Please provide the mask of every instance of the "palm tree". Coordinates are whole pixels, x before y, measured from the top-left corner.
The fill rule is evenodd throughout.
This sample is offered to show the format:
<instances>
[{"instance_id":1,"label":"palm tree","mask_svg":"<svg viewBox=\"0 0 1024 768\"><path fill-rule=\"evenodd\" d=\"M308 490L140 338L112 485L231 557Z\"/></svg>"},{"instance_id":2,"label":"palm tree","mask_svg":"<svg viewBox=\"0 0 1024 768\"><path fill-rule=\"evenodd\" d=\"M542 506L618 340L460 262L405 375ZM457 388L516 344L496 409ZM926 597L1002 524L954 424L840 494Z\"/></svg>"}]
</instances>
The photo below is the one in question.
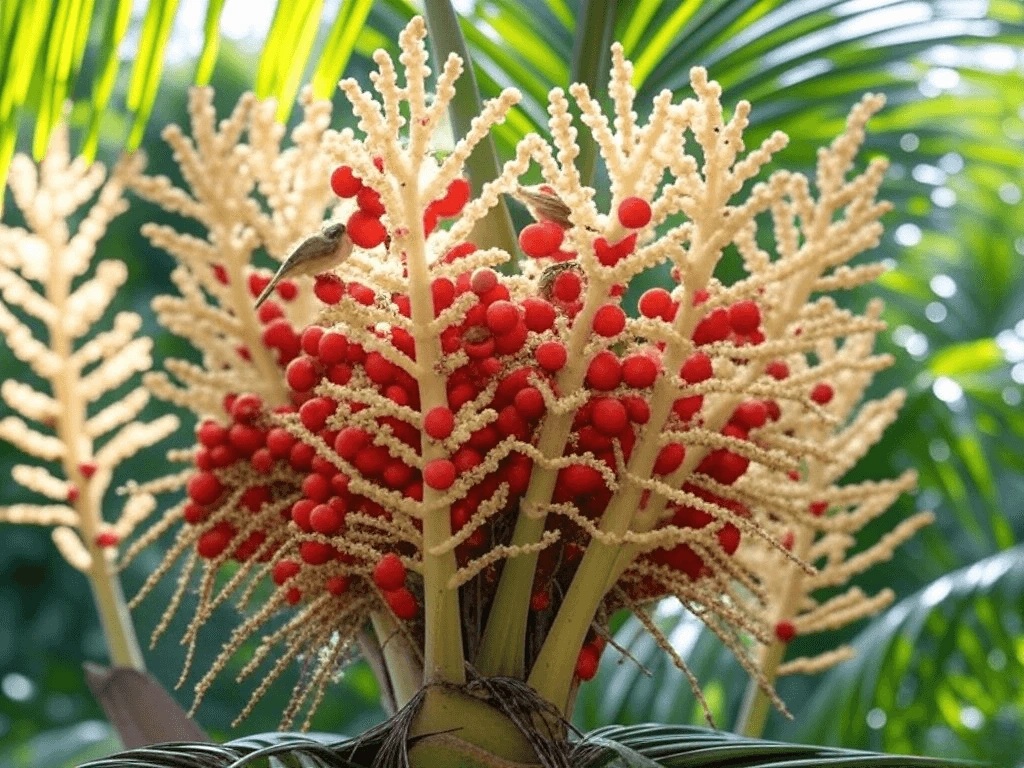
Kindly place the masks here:
<instances>
[{"instance_id":1,"label":"palm tree","mask_svg":"<svg viewBox=\"0 0 1024 768\"><path fill-rule=\"evenodd\" d=\"M897 364L879 386L898 382L911 393L903 418L860 465L865 478L913 465L922 473L919 503L939 511L939 525L861 582L866 588L892 584L905 599L871 622L853 639L859 658L817 679L786 682L784 698L804 702L793 725L770 718L767 735L816 743L963 757L1022 759L1016 752L994 753L991 744L1014 744L1024 725L1019 648L1024 582L1013 561L1024 526L1011 501L1019 490L1024 329L1018 322L1023 297L1021 225L1007 211L1020 202L1022 117L1012 95L1020 89L1019 61L1024 9L1020 4L890 0L620 0L501 0L463 4L426 0L424 9L439 53L455 50L474 62L475 86L461 85L451 113L455 134L463 134L482 101L512 83L525 94L521 105L469 167L475 186L498 174L498 164L527 132L545 132L548 89L582 81L601 93L609 40L618 39L634 62L641 104L663 89L682 90L690 65L704 64L723 85L727 102L747 97L757 105L749 137L755 143L777 128L794 137L787 156L810 167L814 149L835 132L849 106L863 90L884 90L891 104L867 146L895 161L883 194L897 204L881 249L895 268L883 278ZM0 180L20 136L41 156L68 100L84 156L145 146L148 125L158 101L173 23L181 12L177 0L151 0L140 23L137 52L129 66L117 54L133 25L130 0L10 0L0 10ZM259 96L279 99L278 119L286 122L300 84L310 81L318 95L328 96L347 66L375 45L392 45L396 29L419 9L404 0L343 0L332 18L323 0L279 2L250 84ZM691 720L695 708L685 683L663 675L632 623L621 630L620 639L654 675L658 691L635 667L608 662L577 708L581 724ZM688 638L686 658L709 691L720 723L736 722L746 681L686 616L668 614L664 626ZM641 730L598 732L667 766L710 737L698 732ZM191 79L201 84L216 80L224 0L208 0L202 48ZM581 161L599 190L602 170L591 142ZM505 243L513 236L507 213L494 221ZM906 515L910 500L891 514Z\"/></svg>"}]
</instances>

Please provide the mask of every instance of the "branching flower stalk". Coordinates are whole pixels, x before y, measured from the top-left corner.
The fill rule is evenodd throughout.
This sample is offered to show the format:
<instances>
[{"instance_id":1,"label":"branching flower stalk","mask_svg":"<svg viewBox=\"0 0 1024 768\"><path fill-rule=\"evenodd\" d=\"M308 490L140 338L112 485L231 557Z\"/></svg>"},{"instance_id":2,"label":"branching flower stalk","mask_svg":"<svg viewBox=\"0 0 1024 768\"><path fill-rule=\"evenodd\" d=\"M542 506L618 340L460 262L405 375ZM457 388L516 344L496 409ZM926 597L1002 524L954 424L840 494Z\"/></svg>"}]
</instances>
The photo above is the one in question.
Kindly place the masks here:
<instances>
[{"instance_id":1,"label":"branching flower stalk","mask_svg":"<svg viewBox=\"0 0 1024 768\"><path fill-rule=\"evenodd\" d=\"M839 626L878 609L890 598L851 591L820 604L812 597L885 557L929 518L910 518L864 553L847 557L857 531L913 485L913 478L846 486L840 480L896 415L898 394L855 409L874 373L891 362L870 352L881 325L876 304L863 315L841 308L828 294L871 282L880 268L847 262L877 244L887 204L876 201L885 161L855 171L865 125L882 100L870 95L852 110L845 133L819 155L817 183L784 170L756 179L788 141L778 132L748 153L742 140L751 106L741 101L726 120L718 87L700 67L690 73L694 96L675 103L662 92L642 125L635 114L630 65L615 45L609 87L615 114L606 116L583 85L550 93L550 140L528 135L499 173L474 196L464 170L469 154L520 98L512 89L485 105L466 136L440 161L429 151L463 65L454 54L443 63L429 96L424 22L415 18L399 37L404 80L386 52L374 53L373 96L351 79L340 83L358 121L356 129L331 130L328 105L310 101L288 149L270 120L274 108L245 97L218 131L207 91L192 97L193 140L172 128L167 134L191 191L156 177L133 185L153 202L202 222L206 240L150 224L146 233L180 260L173 276L182 296L156 300L159 318L203 352L202 366L173 361L147 380L156 394L192 409L199 418L196 448L172 456L191 466L163 481L135 486L137 494L184 487L188 497L134 545L129 557L175 526L176 540L138 599L181 561L178 590L153 639L166 629L190 587L198 588L199 604L184 637L187 671L202 627L214 609L231 599L244 615L219 657L196 685L196 701L250 639L259 639L243 678L270 664L241 717L294 659L304 666L283 720L305 724L360 641L386 675L381 688L421 736L462 723L459 738L519 761L533 752L547 765L560 765L558 739L540 735L542 716L500 748L473 708L522 724L522 708L568 715L576 687L595 675L612 614L624 608L642 615L661 597L676 596L733 650L766 700L783 709L771 683L779 673L815 670L845 654L779 663L792 636ZM271 276L252 264L261 248L278 261L327 220L344 245L345 260L310 279L282 279L272 300L251 308ZM514 276L499 273L514 256L473 242L477 228L504 196L519 197L536 220L518 234L525 259ZM607 210L581 178L570 96L601 151L612 186ZM619 305L632 279L667 262L675 285L646 291L633 318ZM452 757L434 735L416 743L423 764ZM717 267L734 254L745 276L725 285ZM229 559L240 564L227 581L216 576ZM650 620L644 622L661 647L671 648ZM543 184L521 186L535 166ZM681 658L672 656L696 688L698 683Z\"/></svg>"},{"instance_id":2,"label":"branching flower stalk","mask_svg":"<svg viewBox=\"0 0 1024 768\"><path fill-rule=\"evenodd\" d=\"M0 419L0 436L28 455L59 465L63 479L44 466L15 465L12 478L27 490L51 500L49 504L21 503L0 509L0 522L54 526L53 539L64 558L90 580L111 661L120 666L143 670L143 660L125 604L114 563L118 547L157 506L153 496L141 493L128 499L114 522L104 518L104 500L115 469L120 463L172 434L179 422L170 414L146 423L136 420L150 398L143 388L123 389L151 364L151 339L134 337L143 323L137 313L118 312L110 329L87 336L104 315L128 274L123 262L116 260L93 261L93 254L110 221L127 208L123 190L141 170L141 157L125 158L108 177L102 166L69 157L66 127L54 133L47 154L38 169L27 156L18 155L12 164L9 185L28 228L0 226L0 327L10 349L51 392L41 392L38 384L5 377L0 390L5 404L17 414ZM72 235L67 221L98 192L98 196ZM45 341L38 340L32 328L45 328ZM22 416L41 426L28 426Z\"/></svg>"}]
</instances>

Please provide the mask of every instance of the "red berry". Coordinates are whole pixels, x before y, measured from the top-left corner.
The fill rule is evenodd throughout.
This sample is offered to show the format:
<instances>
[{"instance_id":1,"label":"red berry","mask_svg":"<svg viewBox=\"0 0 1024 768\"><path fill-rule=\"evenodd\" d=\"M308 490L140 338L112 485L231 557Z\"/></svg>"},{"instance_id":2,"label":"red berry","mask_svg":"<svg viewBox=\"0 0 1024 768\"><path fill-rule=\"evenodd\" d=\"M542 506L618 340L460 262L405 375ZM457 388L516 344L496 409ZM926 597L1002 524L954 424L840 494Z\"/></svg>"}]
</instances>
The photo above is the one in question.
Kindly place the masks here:
<instances>
[{"instance_id":1,"label":"red berry","mask_svg":"<svg viewBox=\"0 0 1024 768\"><path fill-rule=\"evenodd\" d=\"M470 278L470 289L479 296L487 293L494 289L498 284L498 275L494 270L488 267L475 269Z\"/></svg>"},{"instance_id":2,"label":"red berry","mask_svg":"<svg viewBox=\"0 0 1024 768\"><path fill-rule=\"evenodd\" d=\"M625 238L613 244L609 244L605 238L601 237L595 239L594 244L595 255L600 263L605 266L611 267L617 264L634 250L636 243L637 237L635 233L629 235Z\"/></svg>"},{"instance_id":3,"label":"red berry","mask_svg":"<svg viewBox=\"0 0 1024 768\"><path fill-rule=\"evenodd\" d=\"M469 200L471 192L470 183L465 179L460 177L453 180L449 186L444 197L431 204L438 215L443 218L450 218L458 215Z\"/></svg>"},{"instance_id":4,"label":"red berry","mask_svg":"<svg viewBox=\"0 0 1024 768\"><path fill-rule=\"evenodd\" d=\"M607 350L603 350L596 355L589 364L586 376L587 383L591 388L601 391L607 391L615 389L621 381L621 365L615 354Z\"/></svg>"},{"instance_id":5,"label":"red berry","mask_svg":"<svg viewBox=\"0 0 1024 768\"><path fill-rule=\"evenodd\" d=\"M733 415L733 420L741 426L748 430L758 428L763 426L767 420L768 416L768 409L763 401L755 400L749 400L740 404L736 409Z\"/></svg>"},{"instance_id":6,"label":"red berry","mask_svg":"<svg viewBox=\"0 0 1024 768\"><path fill-rule=\"evenodd\" d=\"M290 466L297 471L304 471L310 468L312 459L315 455L315 450L312 446L297 441L292 447L289 453L288 460Z\"/></svg>"},{"instance_id":7,"label":"red berry","mask_svg":"<svg viewBox=\"0 0 1024 768\"><path fill-rule=\"evenodd\" d=\"M643 389L651 386L655 382L660 366L651 356L644 354L634 354L624 359L622 363L622 374L623 380L628 386L638 389Z\"/></svg>"},{"instance_id":8,"label":"red berry","mask_svg":"<svg viewBox=\"0 0 1024 768\"><path fill-rule=\"evenodd\" d=\"M570 495L575 496L594 493L604 486L604 480L601 474L595 468L580 464L572 464L560 471L559 478L559 483Z\"/></svg>"},{"instance_id":9,"label":"red berry","mask_svg":"<svg viewBox=\"0 0 1024 768\"><path fill-rule=\"evenodd\" d=\"M407 576L406 570L399 556L393 553L387 553L379 560L373 571L373 579L376 585L383 591L393 591L403 587Z\"/></svg>"},{"instance_id":10,"label":"red berry","mask_svg":"<svg viewBox=\"0 0 1024 768\"><path fill-rule=\"evenodd\" d=\"M666 475L675 471L682 463L685 458L685 447L679 443L669 443L660 450L656 459L653 471L657 474L662 475Z\"/></svg>"},{"instance_id":11,"label":"red berry","mask_svg":"<svg viewBox=\"0 0 1024 768\"><path fill-rule=\"evenodd\" d=\"M247 282L250 293L254 298L260 295L265 287L269 284L271 277L265 274L251 273L248 278Z\"/></svg>"},{"instance_id":12,"label":"red berry","mask_svg":"<svg viewBox=\"0 0 1024 768\"><path fill-rule=\"evenodd\" d=\"M651 207L646 201L639 197L631 196L622 200L618 208L618 218L623 227L630 229L639 229L645 227L650 222L652 214Z\"/></svg>"},{"instance_id":13,"label":"red berry","mask_svg":"<svg viewBox=\"0 0 1024 768\"><path fill-rule=\"evenodd\" d=\"M811 514L817 517L820 517L824 515L828 508L828 503L824 501L814 501L809 506L809 510Z\"/></svg>"},{"instance_id":14,"label":"red berry","mask_svg":"<svg viewBox=\"0 0 1024 768\"><path fill-rule=\"evenodd\" d=\"M321 361L327 365L343 362L346 358L348 350L348 340L344 335L334 332L328 332L321 335L318 345L317 352Z\"/></svg>"},{"instance_id":15,"label":"red berry","mask_svg":"<svg viewBox=\"0 0 1024 768\"><path fill-rule=\"evenodd\" d=\"M314 288L314 293L321 302L332 305L339 303L344 295L344 283L336 275L330 274L321 274L316 276Z\"/></svg>"},{"instance_id":16,"label":"red berry","mask_svg":"<svg viewBox=\"0 0 1024 768\"><path fill-rule=\"evenodd\" d=\"M592 644L587 644L581 649L577 659L575 670L577 676L580 680L585 681L591 680L596 674L599 666L600 653L596 647Z\"/></svg>"},{"instance_id":17,"label":"red berry","mask_svg":"<svg viewBox=\"0 0 1024 768\"><path fill-rule=\"evenodd\" d=\"M527 225L519 234L519 243L520 247L526 255L536 258L548 257L558 251L562 244L564 237L564 231L560 225L550 221L544 221Z\"/></svg>"},{"instance_id":18,"label":"red berry","mask_svg":"<svg viewBox=\"0 0 1024 768\"><path fill-rule=\"evenodd\" d=\"M717 533L717 538L722 549L727 555L731 555L735 553L739 546L741 538L740 530L733 523L726 523Z\"/></svg>"},{"instance_id":19,"label":"red berry","mask_svg":"<svg viewBox=\"0 0 1024 768\"><path fill-rule=\"evenodd\" d=\"M538 333L551 329L556 317L556 311L550 303L539 297L527 297L522 303L527 328L531 331Z\"/></svg>"},{"instance_id":20,"label":"red berry","mask_svg":"<svg viewBox=\"0 0 1024 768\"><path fill-rule=\"evenodd\" d=\"M267 448L258 448L252 455L250 459L250 463L254 470L262 474L266 474L270 472L275 462L274 457Z\"/></svg>"},{"instance_id":21,"label":"red berry","mask_svg":"<svg viewBox=\"0 0 1024 768\"><path fill-rule=\"evenodd\" d=\"M342 165L336 168L332 173L330 180L331 187L335 194L344 198L350 198L355 196L363 186L361 181L353 172L351 167Z\"/></svg>"},{"instance_id":22,"label":"red berry","mask_svg":"<svg viewBox=\"0 0 1024 768\"><path fill-rule=\"evenodd\" d=\"M818 383L812 390L811 395L811 399L820 405L824 405L830 402L834 395L834 391L831 385L824 383Z\"/></svg>"},{"instance_id":23,"label":"red berry","mask_svg":"<svg viewBox=\"0 0 1024 768\"><path fill-rule=\"evenodd\" d=\"M423 472L423 477L425 484L436 490L447 490L454 483L456 476L456 467L449 459L435 459L428 462L425 466Z\"/></svg>"},{"instance_id":24,"label":"red berry","mask_svg":"<svg viewBox=\"0 0 1024 768\"><path fill-rule=\"evenodd\" d=\"M301 565L296 561L288 559L282 559L275 564L272 569L272 579L274 583L280 586L299 573L301 569Z\"/></svg>"},{"instance_id":25,"label":"red berry","mask_svg":"<svg viewBox=\"0 0 1024 768\"><path fill-rule=\"evenodd\" d=\"M209 458L213 467L218 468L223 468L229 466L237 461L238 455L233 446L229 445L220 445L210 451Z\"/></svg>"},{"instance_id":26,"label":"red berry","mask_svg":"<svg viewBox=\"0 0 1024 768\"><path fill-rule=\"evenodd\" d=\"M616 336L624 330L626 321L626 317L624 312L619 306L611 304L605 304L598 309L594 316L592 326L595 333L606 338Z\"/></svg>"},{"instance_id":27,"label":"red berry","mask_svg":"<svg viewBox=\"0 0 1024 768\"><path fill-rule=\"evenodd\" d=\"M273 300L268 300L257 309L257 315L260 322L264 324L268 324L275 320L280 319L284 317L284 312L278 303Z\"/></svg>"},{"instance_id":28,"label":"red berry","mask_svg":"<svg viewBox=\"0 0 1024 768\"><path fill-rule=\"evenodd\" d=\"M301 347L300 339L287 320L280 318L265 326L262 336L263 344L269 348L282 350L292 349L296 355Z\"/></svg>"},{"instance_id":29,"label":"red berry","mask_svg":"<svg viewBox=\"0 0 1024 768\"><path fill-rule=\"evenodd\" d=\"M797 634L795 626L789 621L782 621L777 623L775 630L775 634L778 640L784 643L789 643Z\"/></svg>"},{"instance_id":30,"label":"red berry","mask_svg":"<svg viewBox=\"0 0 1024 768\"><path fill-rule=\"evenodd\" d=\"M370 249L382 244L387 236L387 231L379 219L361 210L357 210L350 217L347 224L347 233L354 243L361 248Z\"/></svg>"},{"instance_id":31,"label":"red berry","mask_svg":"<svg viewBox=\"0 0 1024 768\"><path fill-rule=\"evenodd\" d=\"M641 295L638 306L640 313L644 316L651 319L661 318L665 320L665 316L670 312L673 302L670 293L666 290L662 288L651 288Z\"/></svg>"},{"instance_id":32,"label":"red berry","mask_svg":"<svg viewBox=\"0 0 1024 768\"><path fill-rule=\"evenodd\" d=\"M332 491L329 480L324 475L317 473L311 473L302 481L301 488L304 496L317 502L326 502L330 496Z\"/></svg>"},{"instance_id":33,"label":"red berry","mask_svg":"<svg viewBox=\"0 0 1024 768\"><path fill-rule=\"evenodd\" d=\"M712 362L709 356L702 352L695 352L690 355L683 364L680 371L680 375L688 384L696 384L710 379L713 375L713 369Z\"/></svg>"},{"instance_id":34,"label":"red berry","mask_svg":"<svg viewBox=\"0 0 1024 768\"><path fill-rule=\"evenodd\" d=\"M226 428L215 422L207 420L201 423L197 430L197 436L200 443L205 446L212 448L225 443L227 440L227 432Z\"/></svg>"},{"instance_id":35,"label":"red berry","mask_svg":"<svg viewBox=\"0 0 1024 768\"><path fill-rule=\"evenodd\" d=\"M204 533L197 540L197 554L206 559L214 559L221 555L230 543L235 533L233 528L229 524L223 523Z\"/></svg>"},{"instance_id":36,"label":"red berry","mask_svg":"<svg viewBox=\"0 0 1024 768\"><path fill-rule=\"evenodd\" d=\"M646 424L650 417L650 406L644 398L630 395L621 399L626 408L628 414L631 421L638 424Z\"/></svg>"},{"instance_id":37,"label":"red berry","mask_svg":"<svg viewBox=\"0 0 1024 768\"><path fill-rule=\"evenodd\" d=\"M342 575L338 575L328 578L325 582L325 589L333 595L337 596L343 594L347 591L348 581L346 577Z\"/></svg>"},{"instance_id":38,"label":"red berry","mask_svg":"<svg viewBox=\"0 0 1024 768\"><path fill-rule=\"evenodd\" d=\"M418 605L414 596L407 588L403 587L396 590L384 592L385 598L390 608L399 619L408 620L414 619L418 612Z\"/></svg>"},{"instance_id":39,"label":"red berry","mask_svg":"<svg viewBox=\"0 0 1024 768\"><path fill-rule=\"evenodd\" d=\"M318 356L319 344L320 340L324 334L324 328L314 325L304 329L300 338L300 342L302 349L307 355L314 356Z\"/></svg>"},{"instance_id":40,"label":"red berry","mask_svg":"<svg viewBox=\"0 0 1024 768\"><path fill-rule=\"evenodd\" d=\"M285 598L289 605L296 605L302 600L302 591L298 588L294 587L288 589L285 594Z\"/></svg>"},{"instance_id":41,"label":"red berry","mask_svg":"<svg viewBox=\"0 0 1024 768\"><path fill-rule=\"evenodd\" d=\"M97 547L103 548L116 547L120 540L120 537L115 533L111 531L106 531L99 534L95 537L95 543Z\"/></svg>"},{"instance_id":42,"label":"red berry","mask_svg":"<svg viewBox=\"0 0 1024 768\"><path fill-rule=\"evenodd\" d=\"M768 374L773 378L777 380L785 380L789 375L789 368L785 362L776 360L768 363L765 369Z\"/></svg>"},{"instance_id":43,"label":"red berry","mask_svg":"<svg viewBox=\"0 0 1024 768\"><path fill-rule=\"evenodd\" d=\"M431 283L431 292L435 318L442 311L451 306L454 300L456 293L456 288L454 283L449 278L443 277L433 279Z\"/></svg>"},{"instance_id":44,"label":"red berry","mask_svg":"<svg viewBox=\"0 0 1024 768\"><path fill-rule=\"evenodd\" d=\"M324 397L316 397L308 400L302 404L299 409L299 414L300 420L305 427L312 432L317 432L322 429L327 419L335 410L335 405L334 401Z\"/></svg>"},{"instance_id":45,"label":"red berry","mask_svg":"<svg viewBox=\"0 0 1024 768\"><path fill-rule=\"evenodd\" d=\"M292 301L298 296L298 286L293 280L283 279L277 284L276 291L281 298L286 301Z\"/></svg>"},{"instance_id":46,"label":"red berry","mask_svg":"<svg viewBox=\"0 0 1024 768\"><path fill-rule=\"evenodd\" d=\"M334 559L336 552L330 545L316 541L303 541L299 547L300 558L309 565L322 565Z\"/></svg>"},{"instance_id":47,"label":"red berry","mask_svg":"<svg viewBox=\"0 0 1024 768\"><path fill-rule=\"evenodd\" d=\"M217 477L209 472L198 472L189 479L186 488L188 497L199 505L209 505L216 501L224 490Z\"/></svg>"},{"instance_id":48,"label":"red berry","mask_svg":"<svg viewBox=\"0 0 1024 768\"><path fill-rule=\"evenodd\" d=\"M554 281L553 292L554 296L560 301L564 303L571 303L577 300L582 290L582 277L574 271L566 271L559 274Z\"/></svg>"},{"instance_id":49,"label":"red berry","mask_svg":"<svg viewBox=\"0 0 1024 768\"><path fill-rule=\"evenodd\" d=\"M550 605L551 601L549 592L545 590L541 590L533 593L530 600L530 606L531 610L539 612L547 609Z\"/></svg>"},{"instance_id":50,"label":"red berry","mask_svg":"<svg viewBox=\"0 0 1024 768\"><path fill-rule=\"evenodd\" d=\"M286 371L286 377L289 387L298 392L305 392L310 390L317 382L319 378L315 364L309 357L298 357L289 364Z\"/></svg>"},{"instance_id":51,"label":"red berry","mask_svg":"<svg viewBox=\"0 0 1024 768\"><path fill-rule=\"evenodd\" d=\"M424 431L432 438L436 440L442 440L448 437L451 433L454 427L454 415L449 407L441 406L437 406L428 411L424 418Z\"/></svg>"},{"instance_id":52,"label":"red berry","mask_svg":"<svg viewBox=\"0 0 1024 768\"><path fill-rule=\"evenodd\" d=\"M333 507L327 504L319 504L310 512L310 525L315 532L330 536L336 534L341 530L343 523L343 516ZM322 479L323 475L314 475Z\"/></svg>"},{"instance_id":53,"label":"red berry","mask_svg":"<svg viewBox=\"0 0 1024 768\"><path fill-rule=\"evenodd\" d=\"M736 303L729 308L729 321L733 330L738 334L749 334L756 331L761 321L761 314L757 303L751 300L745 300Z\"/></svg>"},{"instance_id":54,"label":"red berry","mask_svg":"<svg viewBox=\"0 0 1024 768\"><path fill-rule=\"evenodd\" d=\"M535 351L535 358L540 366L546 371L553 373L558 371L567 363L567 352L565 347L562 343L554 341L548 341L539 345Z\"/></svg>"},{"instance_id":55,"label":"red berry","mask_svg":"<svg viewBox=\"0 0 1024 768\"><path fill-rule=\"evenodd\" d=\"M546 409L546 405L542 394L539 389L533 386L527 386L515 394L514 401L514 405L519 414L527 421L534 422L538 420L544 413Z\"/></svg>"},{"instance_id":56,"label":"red berry","mask_svg":"<svg viewBox=\"0 0 1024 768\"><path fill-rule=\"evenodd\" d=\"M592 423L599 432L610 437L619 435L628 425L628 416L626 408L619 400L611 397L603 397L594 400L591 416Z\"/></svg>"},{"instance_id":57,"label":"red berry","mask_svg":"<svg viewBox=\"0 0 1024 768\"><path fill-rule=\"evenodd\" d=\"M94 475L98 468L97 464L94 462L81 462L78 467L79 471L85 479L89 479Z\"/></svg>"},{"instance_id":58,"label":"red berry","mask_svg":"<svg viewBox=\"0 0 1024 768\"><path fill-rule=\"evenodd\" d=\"M316 502L311 499L303 498L295 502L292 506L290 512L291 519L304 531L311 532L312 528L309 520L312 510L317 506Z\"/></svg>"},{"instance_id":59,"label":"red berry","mask_svg":"<svg viewBox=\"0 0 1024 768\"><path fill-rule=\"evenodd\" d=\"M497 335L507 334L515 328L519 321L519 311L515 304L508 301L501 300L491 303L486 310L486 323L491 332Z\"/></svg>"},{"instance_id":60,"label":"red berry","mask_svg":"<svg viewBox=\"0 0 1024 768\"><path fill-rule=\"evenodd\" d=\"M369 379L380 386L385 386L393 381L398 369L379 352L369 352L364 363L364 369Z\"/></svg>"},{"instance_id":61,"label":"red berry","mask_svg":"<svg viewBox=\"0 0 1024 768\"><path fill-rule=\"evenodd\" d=\"M357 194L357 203L360 210L372 217L378 218L384 214L386 210L377 191L368 187L362 187Z\"/></svg>"},{"instance_id":62,"label":"red berry","mask_svg":"<svg viewBox=\"0 0 1024 768\"><path fill-rule=\"evenodd\" d=\"M258 395L248 393L237 396L232 404L231 409L232 418L236 421L241 422L247 422L252 420L259 414L263 407L263 401Z\"/></svg>"},{"instance_id":63,"label":"red berry","mask_svg":"<svg viewBox=\"0 0 1024 768\"><path fill-rule=\"evenodd\" d=\"M709 344L725 340L729 336L731 329L728 311L720 307L713 310L700 321L693 332L692 339L698 345Z\"/></svg>"}]
</instances>

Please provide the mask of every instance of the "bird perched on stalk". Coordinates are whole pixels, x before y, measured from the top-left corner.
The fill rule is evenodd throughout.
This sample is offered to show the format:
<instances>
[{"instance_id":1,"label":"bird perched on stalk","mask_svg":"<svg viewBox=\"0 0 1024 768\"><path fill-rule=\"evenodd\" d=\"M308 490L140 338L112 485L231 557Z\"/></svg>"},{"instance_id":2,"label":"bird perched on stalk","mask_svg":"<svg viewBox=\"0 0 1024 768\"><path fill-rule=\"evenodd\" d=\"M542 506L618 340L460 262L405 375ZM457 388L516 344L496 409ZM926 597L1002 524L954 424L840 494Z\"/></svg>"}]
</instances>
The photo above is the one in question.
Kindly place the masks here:
<instances>
[{"instance_id":1,"label":"bird perched on stalk","mask_svg":"<svg viewBox=\"0 0 1024 768\"><path fill-rule=\"evenodd\" d=\"M273 277L256 299L255 305L256 309L264 302L282 278L320 274L344 262L352 252L353 241L347 234L345 225L341 223L328 223L318 232L302 241L283 262Z\"/></svg>"},{"instance_id":2,"label":"bird perched on stalk","mask_svg":"<svg viewBox=\"0 0 1024 768\"><path fill-rule=\"evenodd\" d=\"M561 198L549 187L545 185L530 187L520 185L514 196L526 205L535 219L539 221L552 221L564 227L570 226L569 217L572 211Z\"/></svg>"}]
</instances>

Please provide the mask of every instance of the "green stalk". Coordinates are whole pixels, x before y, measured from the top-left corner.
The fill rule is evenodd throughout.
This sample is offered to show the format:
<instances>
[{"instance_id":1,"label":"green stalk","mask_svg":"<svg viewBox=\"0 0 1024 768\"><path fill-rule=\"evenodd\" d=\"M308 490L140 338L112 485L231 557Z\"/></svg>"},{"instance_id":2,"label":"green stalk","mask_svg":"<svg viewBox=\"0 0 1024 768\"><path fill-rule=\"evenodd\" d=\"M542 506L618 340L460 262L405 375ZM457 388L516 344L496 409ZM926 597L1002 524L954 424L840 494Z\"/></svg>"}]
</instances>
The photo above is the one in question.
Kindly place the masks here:
<instances>
[{"instance_id":1,"label":"green stalk","mask_svg":"<svg viewBox=\"0 0 1024 768\"><path fill-rule=\"evenodd\" d=\"M582 0L580 7L580 16L576 26L573 49L570 82L585 84L596 99L606 91L609 78L610 50L613 40L617 14L618 0ZM580 151L576 164L584 184L592 185L597 164L598 148L591 132L582 122L578 105L572 100L569 107L579 131L577 141Z\"/></svg>"},{"instance_id":2,"label":"green stalk","mask_svg":"<svg viewBox=\"0 0 1024 768\"><path fill-rule=\"evenodd\" d=\"M455 53L462 58L466 70L457 82L455 95L449 106L453 134L456 141L466 136L471 128L472 120L482 112L482 101L476 80L471 57L460 27L459 17L449 0L424 0L424 12L435 61L435 69L439 69L450 53ZM517 238L505 200L501 197L498 203L478 222L472 234L472 240L480 248L501 248L515 257L517 253ZM500 176L501 168L493 138L489 133L473 151L466 163L474 195L478 195L484 184Z\"/></svg>"}]
</instances>

